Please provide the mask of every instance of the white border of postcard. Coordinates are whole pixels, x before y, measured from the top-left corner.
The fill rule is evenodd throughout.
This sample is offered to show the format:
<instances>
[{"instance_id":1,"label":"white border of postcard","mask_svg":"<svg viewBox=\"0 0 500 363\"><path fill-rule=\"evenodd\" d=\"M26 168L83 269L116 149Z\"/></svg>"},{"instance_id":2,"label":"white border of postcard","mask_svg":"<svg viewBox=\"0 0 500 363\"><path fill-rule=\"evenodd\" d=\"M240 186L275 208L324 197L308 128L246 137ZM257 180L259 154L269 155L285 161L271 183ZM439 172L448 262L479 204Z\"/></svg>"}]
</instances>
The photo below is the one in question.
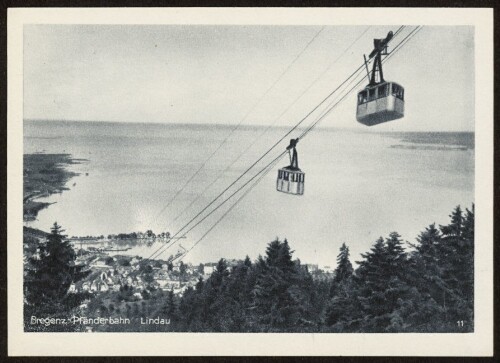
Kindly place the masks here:
<instances>
[{"instance_id":1,"label":"white border of postcard","mask_svg":"<svg viewBox=\"0 0 500 363\"><path fill-rule=\"evenodd\" d=\"M138 355L142 356L211 355L291 355L393 356L492 356L493 349L493 9L413 8L158 8L15 8L8 10L8 220L8 354L14 356L119 356ZM469 25L475 26L475 154L476 158L475 169L476 250L475 273L475 333L453 334L421 334L355 334L221 333L24 333L23 328L23 245L22 240L23 82L23 24L246 24L315 25Z\"/></svg>"}]
</instances>

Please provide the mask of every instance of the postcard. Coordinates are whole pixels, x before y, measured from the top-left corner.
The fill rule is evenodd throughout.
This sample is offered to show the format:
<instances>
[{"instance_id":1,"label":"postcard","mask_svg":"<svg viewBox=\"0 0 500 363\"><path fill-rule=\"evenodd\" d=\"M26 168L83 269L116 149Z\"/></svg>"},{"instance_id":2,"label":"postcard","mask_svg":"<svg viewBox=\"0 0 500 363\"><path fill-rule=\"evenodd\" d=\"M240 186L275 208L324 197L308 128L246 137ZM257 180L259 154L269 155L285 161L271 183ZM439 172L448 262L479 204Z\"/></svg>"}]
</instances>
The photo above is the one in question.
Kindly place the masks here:
<instances>
[{"instance_id":1,"label":"postcard","mask_svg":"<svg viewBox=\"0 0 500 363\"><path fill-rule=\"evenodd\" d=\"M9 356L237 355L492 356L493 342L493 9L410 8L99 8L34 8L8 10L8 302Z\"/></svg>"}]
</instances>

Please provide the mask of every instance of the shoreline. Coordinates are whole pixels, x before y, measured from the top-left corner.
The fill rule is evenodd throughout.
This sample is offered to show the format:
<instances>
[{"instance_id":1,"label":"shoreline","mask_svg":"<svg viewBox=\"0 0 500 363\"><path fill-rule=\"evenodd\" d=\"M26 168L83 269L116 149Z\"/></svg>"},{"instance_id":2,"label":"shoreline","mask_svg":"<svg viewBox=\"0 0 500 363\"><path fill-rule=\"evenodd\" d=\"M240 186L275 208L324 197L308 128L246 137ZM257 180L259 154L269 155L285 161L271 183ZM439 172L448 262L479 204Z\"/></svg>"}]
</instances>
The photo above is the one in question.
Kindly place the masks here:
<instances>
[{"instance_id":1,"label":"shoreline","mask_svg":"<svg viewBox=\"0 0 500 363\"><path fill-rule=\"evenodd\" d=\"M68 170L68 165L80 164L89 161L86 159L73 158L71 154L63 153L54 154L42 153L23 154L23 222L35 221L39 212L56 202L40 202L35 200L71 189L65 185L74 177L81 174Z\"/></svg>"}]
</instances>

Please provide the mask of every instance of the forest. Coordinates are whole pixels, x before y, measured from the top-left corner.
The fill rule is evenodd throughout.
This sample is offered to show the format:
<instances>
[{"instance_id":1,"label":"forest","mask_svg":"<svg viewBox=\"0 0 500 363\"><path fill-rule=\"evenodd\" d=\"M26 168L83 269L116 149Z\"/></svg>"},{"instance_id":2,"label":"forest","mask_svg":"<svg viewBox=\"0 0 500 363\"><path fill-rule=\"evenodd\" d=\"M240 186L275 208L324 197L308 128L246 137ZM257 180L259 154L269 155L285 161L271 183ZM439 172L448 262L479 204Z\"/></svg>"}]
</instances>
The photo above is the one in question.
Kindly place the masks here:
<instances>
[{"instance_id":1,"label":"forest","mask_svg":"<svg viewBox=\"0 0 500 363\"><path fill-rule=\"evenodd\" d=\"M169 331L192 332L308 332L331 333L436 332L473 332L474 325L474 206L463 211L459 205L451 212L449 224L443 225L430 224L416 238L414 242L405 242L396 231L376 240L368 251L352 262L347 243L342 244L338 254L336 268L332 279L317 279L293 255L293 251L287 240L275 240L269 243L264 255L252 261L248 256L230 269L225 259L220 259L215 270L206 281L200 278L195 287L189 287L181 297L174 295L172 291L150 291L148 299L135 309L125 312L133 323L126 326L98 326L97 331ZM86 272L73 266L74 254L58 230L53 230L41 256L30 263L25 275L25 330L34 330L29 323L30 316L65 316L78 313L78 294L67 294L70 282L84 277ZM167 325L141 325L140 317L163 318L171 322ZM92 311L96 314L106 312L107 316L122 316L123 312L102 307ZM81 326L54 326L34 329L79 331ZM54 267L57 262L59 269L59 273Z\"/></svg>"}]
</instances>

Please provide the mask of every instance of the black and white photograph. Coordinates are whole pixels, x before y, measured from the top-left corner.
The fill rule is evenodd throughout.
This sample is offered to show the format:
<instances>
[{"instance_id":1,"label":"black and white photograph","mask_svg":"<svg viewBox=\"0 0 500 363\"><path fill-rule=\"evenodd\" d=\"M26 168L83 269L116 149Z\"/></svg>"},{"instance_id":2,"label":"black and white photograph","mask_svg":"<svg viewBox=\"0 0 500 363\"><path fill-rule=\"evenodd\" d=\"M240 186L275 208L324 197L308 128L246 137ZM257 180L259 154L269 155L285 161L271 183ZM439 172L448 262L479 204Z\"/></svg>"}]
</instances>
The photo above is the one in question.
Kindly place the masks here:
<instances>
[{"instance_id":1,"label":"black and white photograph","mask_svg":"<svg viewBox=\"0 0 500 363\"><path fill-rule=\"evenodd\" d=\"M478 183L478 132L494 125L488 115L479 120L478 100L493 87L478 88L478 53L482 52L477 26L465 20L451 24L400 17L384 19L359 18L351 24L280 22L173 22L25 21L20 28L22 55L17 68L22 69L20 112L13 124L18 128L22 192L16 224L21 241L8 241L22 251L16 288L23 292L20 330L31 337L48 332L68 333L72 336L112 333L160 333L166 339L179 333L225 333L229 336L287 336L306 333L331 339L362 336L449 335L473 336L480 331L477 273L491 273L491 263L478 264L478 252L492 247L492 237L477 238L478 218L489 224L490 215L475 212L482 207L476 191L488 191Z\"/></svg>"}]
</instances>

